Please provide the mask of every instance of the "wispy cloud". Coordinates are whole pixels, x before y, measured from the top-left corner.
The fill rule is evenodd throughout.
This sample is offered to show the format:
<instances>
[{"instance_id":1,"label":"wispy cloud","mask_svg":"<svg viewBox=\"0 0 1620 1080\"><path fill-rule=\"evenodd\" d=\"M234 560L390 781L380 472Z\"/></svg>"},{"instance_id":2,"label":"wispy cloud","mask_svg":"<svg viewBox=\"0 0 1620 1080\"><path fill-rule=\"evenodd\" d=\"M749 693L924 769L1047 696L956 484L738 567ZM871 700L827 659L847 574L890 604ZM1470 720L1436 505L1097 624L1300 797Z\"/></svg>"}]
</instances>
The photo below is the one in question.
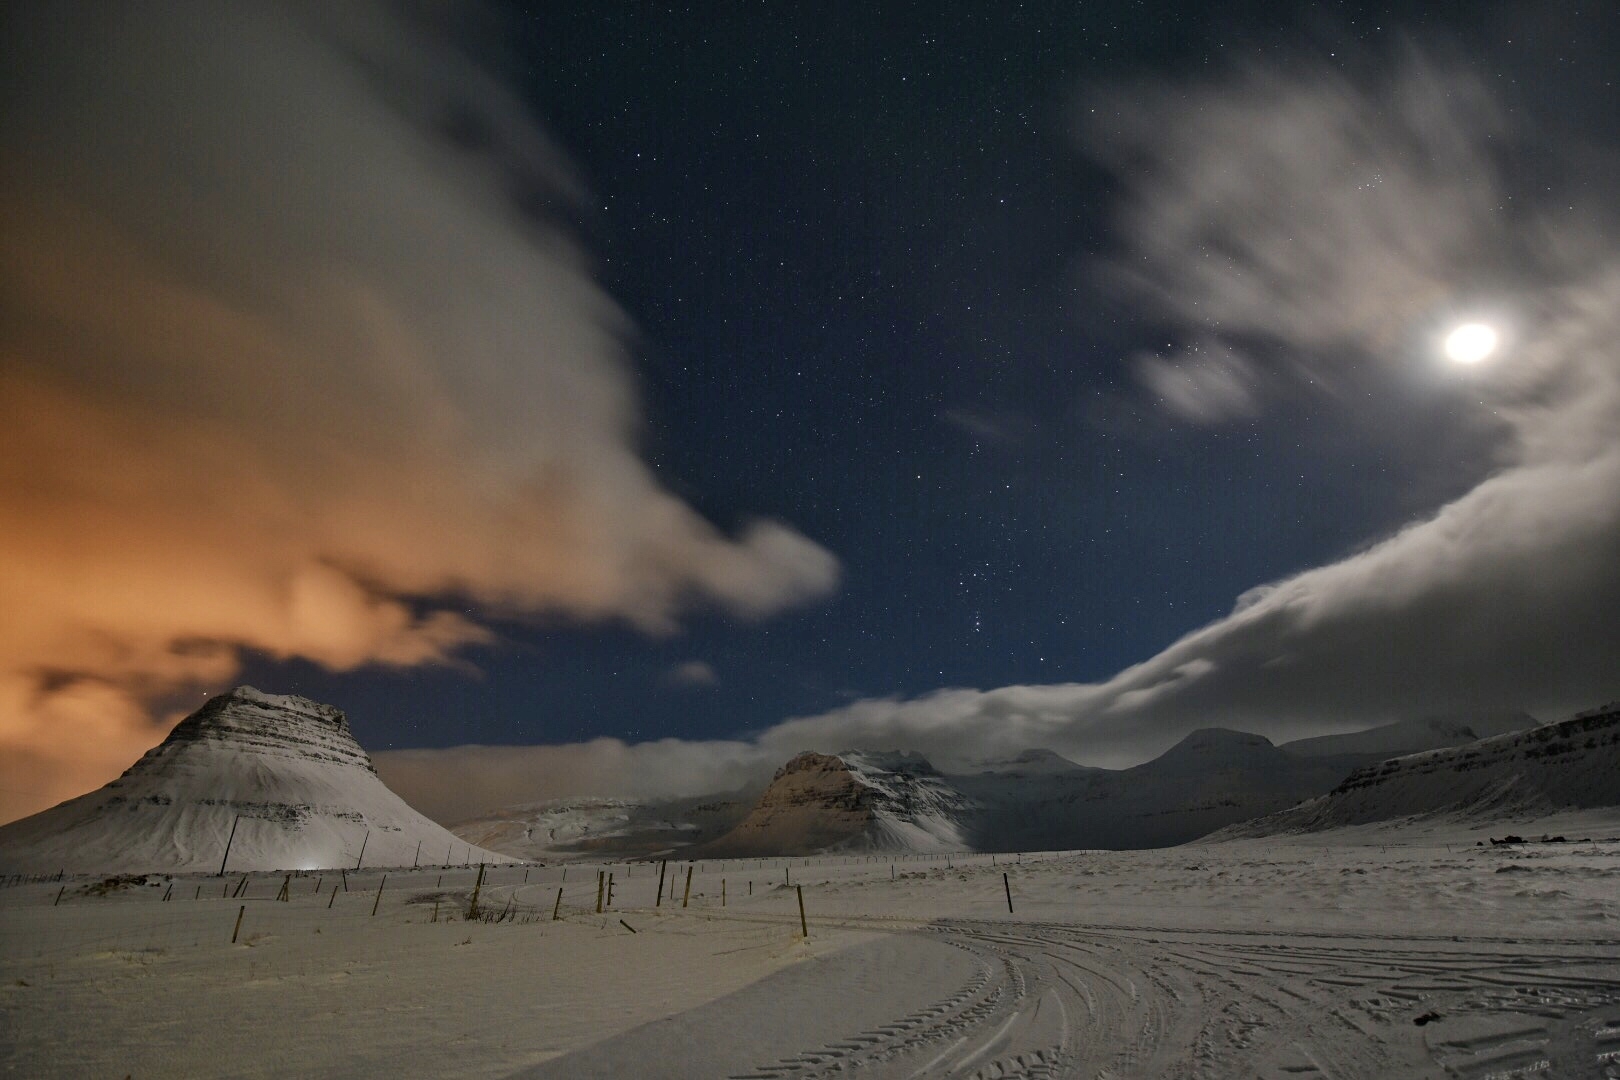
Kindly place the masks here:
<instances>
[{"instance_id":1,"label":"wispy cloud","mask_svg":"<svg viewBox=\"0 0 1620 1080\"><path fill-rule=\"evenodd\" d=\"M719 675L710 663L700 660L691 660L676 665L670 669L667 675L669 681L678 685L692 687L713 687L719 684Z\"/></svg>"},{"instance_id":2,"label":"wispy cloud","mask_svg":"<svg viewBox=\"0 0 1620 1080\"><path fill-rule=\"evenodd\" d=\"M1201 425L1217 424L1224 421L1255 416L1260 411L1255 388L1257 379L1253 364L1217 340L1203 345L1194 345L1175 357L1152 353L1140 354L1132 363L1132 373L1153 401L1177 417Z\"/></svg>"}]
</instances>

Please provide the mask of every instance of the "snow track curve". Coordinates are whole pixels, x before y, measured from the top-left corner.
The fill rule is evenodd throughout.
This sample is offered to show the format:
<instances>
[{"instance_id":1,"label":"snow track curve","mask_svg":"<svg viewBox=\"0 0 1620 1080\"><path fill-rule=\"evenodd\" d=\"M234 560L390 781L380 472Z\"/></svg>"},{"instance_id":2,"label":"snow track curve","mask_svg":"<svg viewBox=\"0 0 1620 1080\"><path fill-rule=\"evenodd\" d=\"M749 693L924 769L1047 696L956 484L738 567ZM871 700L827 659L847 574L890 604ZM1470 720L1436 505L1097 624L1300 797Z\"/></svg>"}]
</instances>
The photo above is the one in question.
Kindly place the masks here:
<instances>
[{"instance_id":1,"label":"snow track curve","mask_svg":"<svg viewBox=\"0 0 1620 1080\"><path fill-rule=\"evenodd\" d=\"M830 919L823 924L890 930L884 939L898 957L949 950L956 960L930 959L940 973L921 997L873 1009L829 1039L813 1035L791 1044L796 1028L779 1020L809 1011L808 1002L844 992L850 976L830 966L818 982L790 969L715 1003L554 1061L525 1076L608 1076L639 1060L647 1076L724 1076L729 1080L801 1080L868 1076L882 1080L1048 1078L1267 1078L1309 1080L1313 1077L1620 1077L1620 941L1519 941L1497 938L1349 935L1215 931L960 920L901 930L888 920ZM676 1029L705 1048L703 1065L656 1054ZM928 980L921 967L898 979ZM879 970L897 962L890 957L872 962ZM647 1066L662 1059L672 1071Z\"/></svg>"}]
</instances>

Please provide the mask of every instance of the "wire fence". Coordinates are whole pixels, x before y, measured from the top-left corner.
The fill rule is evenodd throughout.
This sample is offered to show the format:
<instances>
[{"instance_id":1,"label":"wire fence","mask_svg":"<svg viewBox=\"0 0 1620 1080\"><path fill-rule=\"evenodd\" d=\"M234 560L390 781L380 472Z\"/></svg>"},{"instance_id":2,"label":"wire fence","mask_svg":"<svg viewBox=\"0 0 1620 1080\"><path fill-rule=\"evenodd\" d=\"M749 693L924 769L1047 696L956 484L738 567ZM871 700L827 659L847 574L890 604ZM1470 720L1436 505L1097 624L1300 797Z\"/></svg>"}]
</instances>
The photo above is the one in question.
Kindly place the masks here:
<instances>
[{"instance_id":1,"label":"wire fence","mask_svg":"<svg viewBox=\"0 0 1620 1080\"><path fill-rule=\"evenodd\" d=\"M683 912L712 919L804 925L794 903L801 888L839 882L908 881L981 866L1007 868L1052 857L942 853L601 864L465 866L180 876L142 875L106 878L13 874L0 883L0 969L24 963L64 964L81 957L114 954L138 961L233 944L248 946L326 934L322 943L278 952L321 968L330 964L330 952L340 947L347 962L384 961L402 945L402 927L443 928L470 922L537 928L555 921L582 922L607 930L644 931L649 915ZM846 919L829 919L812 910L810 921L840 926Z\"/></svg>"}]
</instances>

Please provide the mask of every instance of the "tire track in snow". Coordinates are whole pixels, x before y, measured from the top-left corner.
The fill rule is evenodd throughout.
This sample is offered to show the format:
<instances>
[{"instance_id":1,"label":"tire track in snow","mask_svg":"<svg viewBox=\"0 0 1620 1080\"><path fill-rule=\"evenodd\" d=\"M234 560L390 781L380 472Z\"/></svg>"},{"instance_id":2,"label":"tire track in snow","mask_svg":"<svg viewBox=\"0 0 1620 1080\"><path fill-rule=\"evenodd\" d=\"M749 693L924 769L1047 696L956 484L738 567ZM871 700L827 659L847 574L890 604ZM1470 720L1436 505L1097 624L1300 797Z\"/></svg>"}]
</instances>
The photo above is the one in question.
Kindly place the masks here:
<instances>
[{"instance_id":1,"label":"tire track in snow","mask_svg":"<svg viewBox=\"0 0 1620 1080\"><path fill-rule=\"evenodd\" d=\"M1524 1075L1620 1076L1620 942L1558 942L1406 935L1376 936L1092 927L951 920L930 928L980 961L979 974L931 1007L816 1050L734 1074L735 1080L842 1076L1003 1078L1096 1077L1271 1077L1276 1078L1433 1076L1438 1071L1467 1080Z\"/></svg>"}]
</instances>

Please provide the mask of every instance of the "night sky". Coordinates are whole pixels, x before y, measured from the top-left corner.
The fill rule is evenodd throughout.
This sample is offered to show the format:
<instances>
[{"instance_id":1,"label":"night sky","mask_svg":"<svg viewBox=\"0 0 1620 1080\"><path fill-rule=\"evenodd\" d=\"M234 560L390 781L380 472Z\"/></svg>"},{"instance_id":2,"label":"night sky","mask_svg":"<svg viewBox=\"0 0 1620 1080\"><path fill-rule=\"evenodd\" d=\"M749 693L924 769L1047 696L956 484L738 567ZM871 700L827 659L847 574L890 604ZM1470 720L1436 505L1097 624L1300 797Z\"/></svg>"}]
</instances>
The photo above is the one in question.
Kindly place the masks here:
<instances>
[{"instance_id":1,"label":"night sky","mask_svg":"<svg viewBox=\"0 0 1620 1080\"><path fill-rule=\"evenodd\" d=\"M839 556L845 577L835 597L758 622L699 612L667 641L612 626L504 626L507 645L476 657L485 679L428 672L327 676L305 665L252 664L249 678L346 703L374 746L730 736L868 696L915 695L941 687L1100 680L1226 612L1244 589L1335 557L1458 488L1451 468L1422 460L1429 449L1372 439L1329 401L1293 401L1287 413L1209 429L1148 413L1131 395L1125 359L1173 332L1086 289L1084 258L1108 245L1109 177L1085 161L1073 133L1093 80L1184 77L1279 47L1384 52L1420 21L1382 5L1288 12L1268 3L1189 12L1187 4L997 5L711 13L656 5L513 12L518 86L576 161L594 197L577 218L604 285L635 321L634 358L647 420L641 446L666 483L723 528L760 514L788 521ZM715 683L672 687L678 664L708 663ZM1400 404L1423 423L1453 407L1445 400Z\"/></svg>"},{"instance_id":2,"label":"night sky","mask_svg":"<svg viewBox=\"0 0 1620 1080\"><path fill-rule=\"evenodd\" d=\"M35 775L6 780L13 815L73 792L209 694L239 681L340 704L369 750L680 739L737 770L673 780L683 758L613 758L574 785L702 791L821 741L914 746L952 758L1036 742L1110 765L1142 759L1194 727L1220 723L1284 737L1492 705L1553 714L1620 695L1620 495L1615 494L1612 183L1620 134L1610 111L1620 20L1602 9L1553 4L1131 4L497 6L484 13L244 4L103 20L67 4L11 29L29 57L7 81L6 203L31 222L4 286L9 404L43 418L16 438L4 490L13 520L47 522L5 555L38 579L77 584L4 595L44 611L0 692L12 741ZM1466 373L1438 358L1445 329L1471 317L1501 329L1502 353ZM653 536L601 570L567 510L604 492L601 536ZM1414 524L1445 554L1391 554L1353 588L1312 568L1357 567ZM173 280L174 288L89 316L109 282ZM672 495L693 546L662 550L651 509ZM1520 483L1547 499L1505 526L1496 487ZM120 731L107 760L71 767L98 723ZM498 795L554 785L563 766L537 764ZM105 549L81 540L138 519L140 540ZM746 540L762 519L793 530L783 549ZM417 763L465 785L465 760L427 757ZM397 161L428 162L411 192L396 192ZM141 615L106 618L82 581ZM125 452L170 429L147 469ZM1008 705L973 695L1003 687L1034 689ZM173 588L204 597L151 617ZM333 535L275 542L318 519ZM60 240L57 213L98 242ZM321 624L299 621L309 580ZM161 76L177 49L203 59ZM783 720L830 717L762 739Z\"/></svg>"}]
</instances>

